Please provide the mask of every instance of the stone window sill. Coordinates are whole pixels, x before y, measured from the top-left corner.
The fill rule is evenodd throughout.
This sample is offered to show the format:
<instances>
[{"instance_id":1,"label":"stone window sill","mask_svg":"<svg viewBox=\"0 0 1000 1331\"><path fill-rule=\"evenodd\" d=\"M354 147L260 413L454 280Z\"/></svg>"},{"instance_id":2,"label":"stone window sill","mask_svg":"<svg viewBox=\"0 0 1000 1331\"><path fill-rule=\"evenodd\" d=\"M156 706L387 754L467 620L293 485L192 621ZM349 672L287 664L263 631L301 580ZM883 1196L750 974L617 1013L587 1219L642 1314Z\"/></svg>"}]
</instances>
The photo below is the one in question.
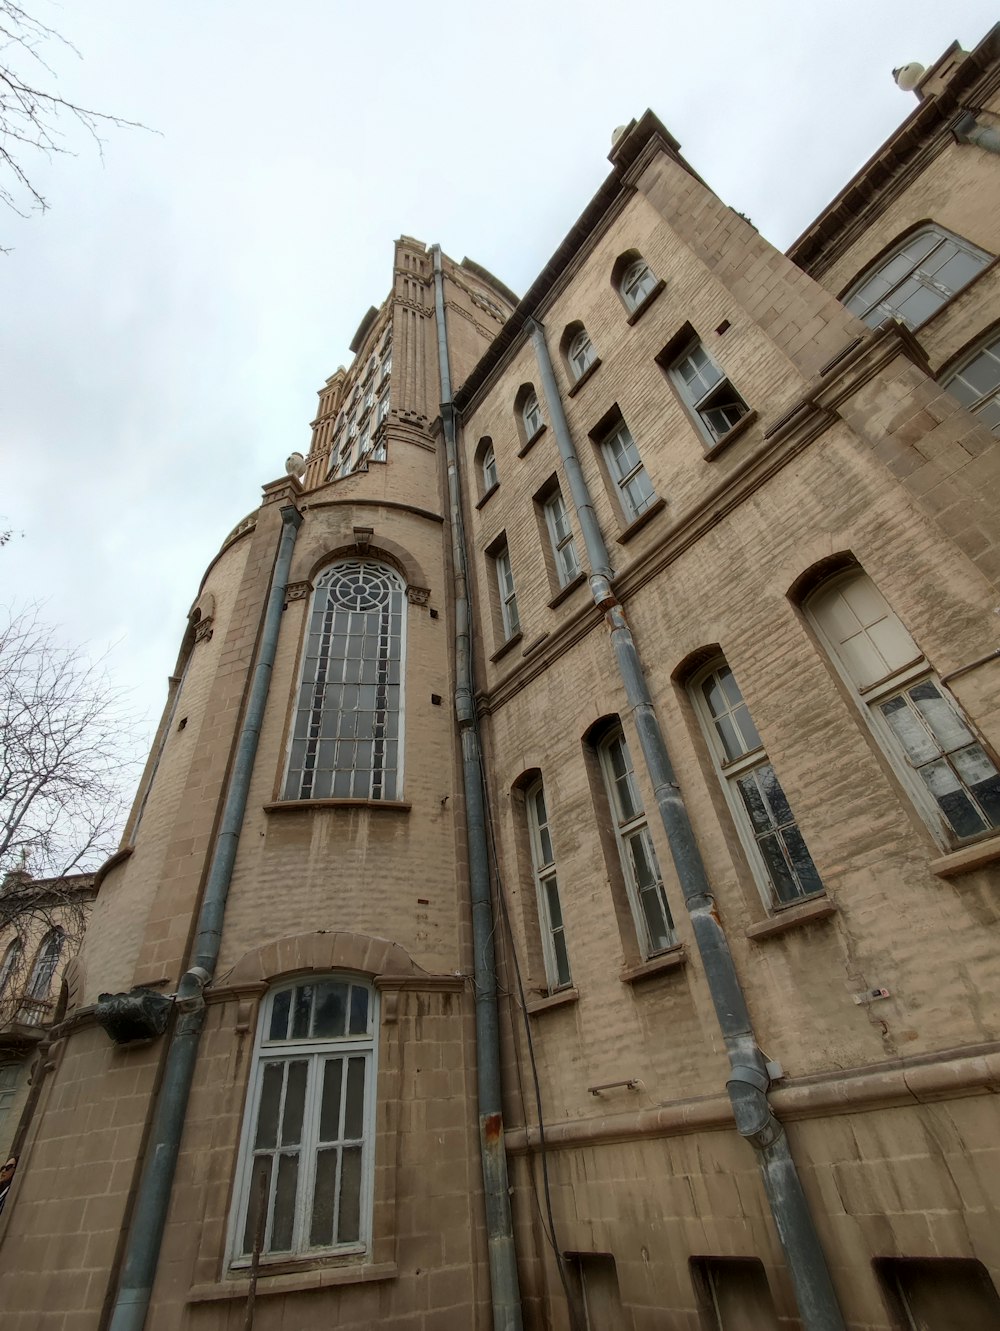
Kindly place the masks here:
<instances>
[{"instance_id":1,"label":"stone window sill","mask_svg":"<svg viewBox=\"0 0 1000 1331\"><path fill-rule=\"evenodd\" d=\"M602 363L598 356L591 364L573 383L568 390L567 396L571 397L575 396L595 373Z\"/></svg>"},{"instance_id":2,"label":"stone window sill","mask_svg":"<svg viewBox=\"0 0 1000 1331\"><path fill-rule=\"evenodd\" d=\"M268 803L263 806L266 814L279 814L311 811L317 809L347 809L366 808L374 811L391 812L409 812L412 806L409 802L403 801L378 800L366 798L326 798L320 799L285 800Z\"/></svg>"},{"instance_id":3,"label":"stone window sill","mask_svg":"<svg viewBox=\"0 0 1000 1331\"><path fill-rule=\"evenodd\" d=\"M628 317L627 322L629 326L634 326L647 311L655 302L664 289L666 284L664 280L660 279L640 306L637 307Z\"/></svg>"},{"instance_id":4,"label":"stone window sill","mask_svg":"<svg viewBox=\"0 0 1000 1331\"><path fill-rule=\"evenodd\" d=\"M524 444L517 454L519 458L525 457L529 451L533 448L537 441L543 436L546 431L547 427L544 422L535 433Z\"/></svg>"},{"instance_id":5,"label":"stone window sill","mask_svg":"<svg viewBox=\"0 0 1000 1331\"><path fill-rule=\"evenodd\" d=\"M496 663L518 644L522 641L523 633L519 632L510 637L498 650L491 655L490 659L491 663Z\"/></svg>"},{"instance_id":6,"label":"stone window sill","mask_svg":"<svg viewBox=\"0 0 1000 1331\"><path fill-rule=\"evenodd\" d=\"M943 878L951 878L977 869L1000 860L1000 836L994 836L931 861L929 867L932 873Z\"/></svg>"},{"instance_id":7,"label":"stone window sill","mask_svg":"<svg viewBox=\"0 0 1000 1331\"><path fill-rule=\"evenodd\" d=\"M499 488L499 482L495 482L481 497L475 505L476 510L482 509L497 491Z\"/></svg>"},{"instance_id":8,"label":"stone window sill","mask_svg":"<svg viewBox=\"0 0 1000 1331\"><path fill-rule=\"evenodd\" d=\"M526 1010L530 1015L534 1015L577 1003L579 999L579 991L574 987L568 987L545 996L527 1000L525 1006Z\"/></svg>"},{"instance_id":9,"label":"stone window sill","mask_svg":"<svg viewBox=\"0 0 1000 1331\"><path fill-rule=\"evenodd\" d=\"M759 419L756 411L751 410L742 418L724 435L705 450L704 461L713 461L728 449L730 445L752 426Z\"/></svg>"},{"instance_id":10,"label":"stone window sill","mask_svg":"<svg viewBox=\"0 0 1000 1331\"><path fill-rule=\"evenodd\" d=\"M256 1297L351 1284L389 1280L398 1277L398 1266L394 1263L371 1263L363 1265L313 1267L270 1275L265 1268L259 1272L256 1288ZM228 1280L196 1284L190 1288L187 1298L188 1303L213 1302L234 1299L246 1300L249 1292L250 1277L248 1272Z\"/></svg>"},{"instance_id":11,"label":"stone window sill","mask_svg":"<svg viewBox=\"0 0 1000 1331\"><path fill-rule=\"evenodd\" d=\"M666 500L662 497L657 499L641 514L628 525L617 537L617 542L622 545L626 544L656 515L662 511L666 505Z\"/></svg>"},{"instance_id":12,"label":"stone window sill","mask_svg":"<svg viewBox=\"0 0 1000 1331\"><path fill-rule=\"evenodd\" d=\"M688 958L683 943L642 963L624 967L620 973L620 982L631 984L678 970L686 966Z\"/></svg>"},{"instance_id":13,"label":"stone window sill","mask_svg":"<svg viewBox=\"0 0 1000 1331\"><path fill-rule=\"evenodd\" d=\"M553 609L562 603L575 589L583 584L587 580L587 576L585 572L581 571L555 594L548 602L548 608Z\"/></svg>"},{"instance_id":14,"label":"stone window sill","mask_svg":"<svg viewBox=\"0 0 1000 1331\"><path fill-rule=\"evenodd\" d=\"M824 895L818 899L806 901L783 909L772 917L748 927L745 931L745 935L749 940L760 941L823 920L835 914L838 908Z\"/></svg>"}]
</instances>

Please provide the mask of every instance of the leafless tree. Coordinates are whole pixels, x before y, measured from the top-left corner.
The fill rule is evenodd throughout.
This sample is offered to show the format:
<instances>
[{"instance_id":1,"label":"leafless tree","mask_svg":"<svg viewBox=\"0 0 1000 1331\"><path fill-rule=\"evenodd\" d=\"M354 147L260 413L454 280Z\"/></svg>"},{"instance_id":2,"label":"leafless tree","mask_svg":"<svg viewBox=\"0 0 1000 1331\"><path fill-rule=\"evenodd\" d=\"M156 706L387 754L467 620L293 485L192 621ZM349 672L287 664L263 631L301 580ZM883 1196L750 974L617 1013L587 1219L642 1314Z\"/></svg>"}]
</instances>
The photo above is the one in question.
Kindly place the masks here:
<instances>
[{"instance_id":1,"label":"leafless tree","mask_svg":"<svg viewBox=\"0 0 1000 1331\"><path fill-rule=\"evenodd\" d=\"M138 727L122 694L111 683L102 662L92 663L81 650L59 645L34 606L16 613L0 612L0 968L7 957L7 977L0 996L0 1022L11 1017L1 1009L5 994L13 1002L22 994L48 934L62 930L67 951L79 942L93 895L90 874L116 848L138 762Z\"/></svg>"},{"instance_id":2,"label":"leafless tree","mask_svg":"<svg viewBox=\"0 0 1000 1331\"><path fill-rule=\"evenodd\" d=\"M108 127L144 128L137 123L109 113L99 112L63 98L50 89L56 74L41 52L48 46L58 45L80 55L73 43L12 0L0 0L0 201L21 216L47 208L47 201L33 179L30 162L37 152L47 157L73 153L70 131L75 127L87 132L100 153L103 145L101 132Z\"/></svg>"}]
</instances>

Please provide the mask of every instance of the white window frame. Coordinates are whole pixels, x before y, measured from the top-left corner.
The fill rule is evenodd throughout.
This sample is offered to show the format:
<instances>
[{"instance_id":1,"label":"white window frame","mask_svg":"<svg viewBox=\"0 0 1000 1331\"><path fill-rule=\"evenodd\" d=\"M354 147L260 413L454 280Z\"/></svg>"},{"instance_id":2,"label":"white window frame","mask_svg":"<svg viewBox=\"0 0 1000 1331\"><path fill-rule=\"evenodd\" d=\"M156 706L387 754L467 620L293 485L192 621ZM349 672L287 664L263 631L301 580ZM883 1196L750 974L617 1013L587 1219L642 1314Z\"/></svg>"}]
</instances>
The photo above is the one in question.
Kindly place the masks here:
<instances>
[{"instance_id":1,"label":"white window frame","mask_svg":"<svg viewBox=\"0 0 1000 1331\"><path fill-rule=\"evenodd\" d=\"M387 389L382 395L379 400L377 412L376 425L381 425L387 418L389 414L390 404L390 395Z\"/></svg>"},{"instance_id":2,"label":"white window frame","mask_svg":"<svg viewBox=\"0 0 1000 1331\"><path fill-rule=\"evenodd\" d=\"M566 586L578 576L581 570L573 531L560 489L556 487L544 501L543 507L558 579L561 588Z\"/></svg>"},{"instance_id":3,"label":"white window frame","mask_svg":"<svg viewBox=\"0 0 1000 1331\"><path fill-rule=\"evenodd\" d=\"M950 757L978 745L987 764L996 771L996 764L958 702L943 685L923 653L872 579L857 567L825 581L806 601L805 609L834 668L838 671L877 741L916 808L939 843L947 850L973 843L1000 831L1000 822L993 822ZM895 655L903 658L878 678L861 684L849 665L844 650L828 629L829 623L823 604L852 583L862 587L865 582L885 608L885 616L871 625L885 624L882 634L891 633L896 639ZM881 708L904 695L906 709L930 743L940 743L911 697L910 690L929 683L945 703L952 717L968 734L968 740L948 748L940 745L938 756L918 765L914 764ZM977 831L963 835L952 825L920 775L920 768L934 765L943 760L986 825Z\"/></svg>"},{"instance_id":4,"label":"white window frame","mask_svg":"<svg viewBox=\"0 0 1000 1331\"><path fill-rule=\"evenodd\" d=\"M392 353L390 347L382 360L380 374L380 380L385 379L390 374L392 366Z\"/></svg>"},{"instance_id":5,"label":"white window frame","mask_svg":"<svg viewBox=\"0 0 1000 1331\"><path fill-rule=\"evenodd\" d=\"M911 329L920 327L938 311L944 303L973 280L976 272L953 287L939 277L939 270L960 252L979 263L979 272L991 261L991 256L970 242L936 225L930 225L910 234L887 254L868 267L842 297L843 304L871 327L878 327L889 318L898 318ZM937 302L934 309L917 321L907 318L900 308L919 289L930 292ZM885 291L871 292L872 300L862 294L867 285L881 278ZM909 266L898 260L911 258Z\"/></svg>"},{"instance_id":6,"label":"white window frame","mask_svg":"<svg viewBox=\"0 0 1000 1331\"><path fill-rule=\"evenodd\" d=\"M612 479L617 489L620 503L628 521L634 521L656 502L658 497L643 463L636 443L624 421L620 422L601 439L601 450ZM648 494L643 494L638 502L633 497L631 487L636 486L640 488L648 485ZM628 457L629 450L634 451L635 461L631 463ZM614 447L617 440L623 456L619 456Z\"/></svg>"},{"instance_id":7,"label":"white window frame","mask_svg":"<svg viewBox=\"0 0 1000 1331\"><path fill-rule=\"evenodd\" d=\"M623 274L619 286L620 294L629 312L633 313L643 305L657 285L657 279L644 259L639 258L628 265Z\"/></svg>"},{"instance_id":8,"label":"white window frame","mask_svg":"<svg viewBox=\"0 0 1000 1331\"><path fill-rule=\"evenodd\" d=\"M299 1161L291 1247L269 1252L265 1248L271 1236L277 1170L272 1170L261 1266L307 1260L323 1255L362 1258L371 1251L375 1165L379 1014L379 994L367 979L347 972L303 977L272 987L261 1006L239 1148L227 1246L228 1264L232 1269L244 1269L252 1265L252 1251L242 1251L254 1185L255 1135L266 1066L276 1063L307 1062L307 1079L300 1142L288 1144L296 1148ZM364 1057L365 1067L358 1239L338 1244L313 1246L308 1243L319 1140L323 1065L329 1058ZM275 1001L281 994L308 986L316 987L326 982L339 982L363 988L368 992L368 1031L363 1035L269 1041L267 1037ZM339 1119L346 1129L346 1097L342 1092ZM281 1155L280 1145L263 1150ZM339 1142L358 1141L338 1133ZM346 1068L342 1087L346 1087Z\"/></svg>"},{"instance_id":9,"label":"white window frame","mask_svg":"<svg viewBox=\"0 0 1000 1331\"><path fill-rule=\"evenodd\" d=\"M571 987L573 983L550 823L543 781L539 777L525 793L534 882L546 980L550 993ZM544 822L539 811L539 801L544 815ZM565 975L560 974L562 961Z\"/></svg>"},{"instance_id":10,"label":"white window frame","mask_svg":"<svg viewBox=\"0 0 1000 1331\"><path fill-rule=\"evenodd\" d=\"M530 442L540 431L544 423L537 393L531 392L525 400L521 410L522 419L525 431L525 443Z\"/></svg>"},{"instance_id":11,"label":"white window frame","mask_svg":"<svg viewBox=\"0 0 1000 1331\"><path fill-rule=\"evenodd\" d=\"M670 365L669 376L681 400L687 407L701 433L710 446L726 436L749 412L749 407L731 381L705 349L701 341L696 339L689 343ZM736 411L736 418L727 423L725 429L718 429L711 414L725 410ZM730 400L724 406L716 405L716 399L727 396ZM691 377L685 374L685 365L690 367Z\"/></svg>"},{"instance_id":12,"label":"white window frame","mask_svg":"<svg viewBox=\"0 0 1000 1331\"><path fill-rule=\"evenodd\" d=\"M612 817L621 868L642 957L646 960L666 952L678 945L678 939L642 800L636 779L630 751L623 729L619 724L601 739L598 754ZM665 922L664 942L661 946L654 940L643 898L645 894L653 894L652 910L658 903ZM643 890L638 880L631 847L634 841L641 846L644 858L653 871L653 883ZM619 792L619 777L615 774L612 750L620 745L626 783L632 808L625 808Z\"/></svg>"},{"instance_id":13,"label":"white window frame","mask_svg":"<svg viewBox=\"0 0 1000 1331\"><path fill-rule=\"evenodd\" d=\"M505 543L493 555L500 601L501 618L504 632L504 642L508 641L520 632L520 624L516 591L510 558L509 546Z\"/></svg>"},{"instance_id":14,"label":"white window frame","mask_svg":"<svg viewBox=\"0 0 1000 1331\"><path fill-rule=\"evenodd\" d=\"M980 418L980 423L994 434L1000 436L1000 334L995 328L988 338L982 342L969 354L942 381L942 386L952 393L970 412ZM992 386L985 389L965 377L980 366L994 376Z\"/></svg>"},{"instance_id":15,"label":"white window frame","mask_svg":"<svg viewBox=\"0 0 1000 1331\"><path fill-rule=\"evenodd\" d=\"M596 352L589 334L586 329L582 327L576 334L571 341L567 350L567 358L575 381L579 380L594 363L597 359Z\"/></svg>"},{"instance_id":16,"label":"white window frame","mask_svg":"<svg viewBox=\"0 0 1000 1331\"><path fill-rule=\"evenodd\" d=\"M717 658L692 678L688 690L712 757L713 763L753 875L768 911L776 911L822 895L825 890L794 813L757 729L744 696L725 658ZM761 774L769 768L775 786L789 813L783 820L755 775L754 781L761 804L772 818L773 828L764 833L755 829L740 789L740 782L750 774ZM787 896L782 896L761 846L764 837L772 837L790 878L799 890ZM808 873L800 874L791 858L785 836L799 839L815 875L815 885L810 885ZM705 686L710 681L716 684L728 704L716 717L705 695ZM731 747L742 746L743 753L733 756L727 750L719 727L727 721Z\"/></svg>"},{"instance_id":17,"label":"white window frame","mask_svg":"<svg viewBox=\"0 0 1000 1331\"><path fill-rule=\"evenodd\" d=\"M319 574L304 628L304 638L317 637L315 658L303 647L282 787L282 800L359 799L398 801L403 799L406 716L407 604L404 581L397 571L375 559L338 560ZM355 609L338 602L339 587L362 579L370 575L379 605ZM367 656L334 656L335 640L359 633ZM360 623L375 611L381 616L377 636ZM372 736L357 734L359 717L371 715ZM330 790L316 791L317 773L330 773ZM398 655L392 654L396 640L391 617L399 613ZM370 763L362 764L357 758L366 744L370 750ZM351 634L339 628L346 610ZM374 664L374 680L365 680L366 666ZM327 733L330 716L338 718L333 734ZM335 709L330 701L339 694L340 700ZM370 700L365 691L374 688L375 696ZM354 663L360 662L360 679L351 678L359 673ZM391 677L398 672L398 685Z\"/></svg>"}]
</instances>

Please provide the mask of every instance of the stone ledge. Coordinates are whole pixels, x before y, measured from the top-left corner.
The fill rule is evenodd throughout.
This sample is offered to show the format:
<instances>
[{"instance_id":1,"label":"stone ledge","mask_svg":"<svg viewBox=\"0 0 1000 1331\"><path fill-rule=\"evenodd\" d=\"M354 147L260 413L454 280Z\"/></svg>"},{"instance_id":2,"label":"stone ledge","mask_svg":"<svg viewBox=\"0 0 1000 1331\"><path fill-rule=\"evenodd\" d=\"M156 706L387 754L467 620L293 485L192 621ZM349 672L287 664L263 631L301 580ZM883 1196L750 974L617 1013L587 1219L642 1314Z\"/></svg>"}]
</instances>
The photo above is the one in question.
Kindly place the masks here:
<instances>
[{"instance_id":1,"label":"stone ledge","mask_svg":"<svg viewBox=\"0 0 1000 1331\"><path fill-rule=\"evenodd\" d=\"M412 805L406 801L377 800L368 798L324 798L318 799L284 800L264 804L263 809L266 814L278 814L300 812L307 812L318 809L355 809L362 808L387 812L410 812Z\"/></svg>"},{"instance_id":2,"label":"stone ledge","mask_svg":"<svg viewBox=\"0 0 1000 1331\"><path fill-rule=\"evenodd\" d=\"M528 453L547 430L547 425L543 422L541 426L535 432L523 445L517 454L517 458L524 458Z\"/></svg>"},{"instance_id":3,"label":"stone ledge","mask_svg":"<svg viewBox=\"0 0 1000 1331\"><path fill-rule=\"evenodd\" d=\"M750 410L725 434L704 450L704 461L713 461L721 455L726 449L758 420L758 413L754 410Z\"/></svg>"},{"instance_id":4,"label":"stone ledge","mask_svg":"<svg viewBox=\"0 0 1000 1331\"><path fill-rule=\"evenodd\" d=\"M523 635L520 631L506 640L498 650L491 655L489 659L491 663L496 663L517 645L522 641Z\"/></svg>"},{"instance_id":5,"label":"stone ledge","mask_svg":"<svg viewBox=\"0 0 1000 1331\"><path fill-rule=\"evenodd\" d=\"M837 912L836 904L823 896L816 900L809 900L793 906L786 907L772 917L748 927L745 931L745 936L754 941L760 941L828 918Z\"/></svg>"},{"instance_id":6,"label":"stone ledge","mask_svg":"<svg viewBox=\"0 0 1000 1331\"><path fill-rule=\"evenodd\" d=\"M487 490L483 493L480 499L476 502L475 507L478 510L482 509L492 496L496 493L499 488L499 481L497 481Z\"/></svg>"},{"instance_id":7,"label":"stone ledge","mask_svg":"<svg viewBox=\"0 0 1000 1331\"><path fill-rule=\"evenodd\" d=\"M289 1271L272 1275L262 1271L258 1276L255 1293L258 1298L273 1294L282 1294L295 1291L388 1280L398 1277L398 1267L394 1262L362 1265L311 1267L297 1271ZM187 1303L213 1302L234 1299L247 1299L250 1287L250 1277L248 1273L229 1280L196 1284L188 1290Z\"/></svg>"},{"instance_id":8,"label":"stone ledge","mask_svg":"<svg viewBox=\"0 0 1000 1331\"><path fill-rule=\"evenodd\" d=\"M591 364L573 383L568 390L567 396L573 397L596 372L602 363L601 358L597 357Z\"/></svg>"},{"instance_id":9,"label":"stone ledge","mask_svg":"<svg viewBox=\"0 0 1000 1331\"><path fill-rule=\"evenodd\" d=\"M639 320L654 303L665 288L666 284L664 279L660 279L644 300L627 318L627 325L634 326Z\"/></svg>"},{"instance_id":10,"label":"stone ledge","mask_svg":"<svg viewBox=\"0 0 1000 1331\"><path fill-rule=\"evenodd\" d=\"M528 1014L534 1015L577 1003L579 999L579 991L574 987L568 987L547 995L526 1001L525 1009Z\"/></svg>"},{"instance_id":11,"label":"stone ledge","mask_svg":"<svg viewBox=\"0 0 1000 1331\"><path fill-rule=\"evenodd\" d=\"M549 609L554 609L574 591L587 580L587 574L582 571L569 581L549 600L547 604Z\"/></svg>"},{"instance_id":12,"label":"stone ledge","mask_svg":"<svg viewBox=\"0 0 1000 1331\"><path fill-rule=\"evenodd\" d=\"M1000 836L994 836L934 860L928 866L932 873L943 878L949 878L973 871L1000 859Z\"/></svg>"},{"instance_id":13,"label":"stone ledge","mask_svg":"<svg viewBox=\"0 0 1000 1331\"><path fill-rule=\"evenodd\" d=\"M648 508L628 525L617 537L617 542L624 545L630 541L650 520L664 509L667 501L662 497L658 497Z\"/></svg>"},{"instance_id":14,"label":"stone ledge","mask_svg":"<svg viewBox=\"0 0 1000 1331\"><path fill-rule=\"evenodd\" d=\"M642 963L624 967L620 973L620 979L623 983L632 984L650 978L656 977L684 967L688 959L685 947L681 944Z\"/></svg>"}]
</instances>

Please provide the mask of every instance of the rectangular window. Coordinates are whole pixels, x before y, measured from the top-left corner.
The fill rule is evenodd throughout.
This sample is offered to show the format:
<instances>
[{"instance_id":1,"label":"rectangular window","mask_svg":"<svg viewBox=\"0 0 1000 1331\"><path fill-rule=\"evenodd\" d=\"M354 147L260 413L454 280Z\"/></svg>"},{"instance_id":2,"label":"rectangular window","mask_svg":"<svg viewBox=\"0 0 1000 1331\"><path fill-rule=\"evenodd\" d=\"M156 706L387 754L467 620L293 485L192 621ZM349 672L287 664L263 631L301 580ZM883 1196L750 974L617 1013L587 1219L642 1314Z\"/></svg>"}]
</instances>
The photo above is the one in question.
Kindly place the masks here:
<instances>
[{"instance_id":1,"label":"rectangular window","mask_svg":"<svg viewBox=\"0 0 1000 1331\"><path fill-rule=\"evenodd\" d=\"M520 630L516 595L508 547L504 545L493 555L499 592L501 615L505 641L515 636Z\"/></svg>"},{"instance_id":2,"label":"rectangular window","mask_svg":"<svg viewBox=\"0 0 1000 1331\"><path fill-rule=\"evenodd\" d=\"M691 1263L692 1280L700 1307L702 1324L706 1331L777 1331L778 1320L763 1264L755 1258L692 1258Z\"/></svg>"},{"instance_id":3,"label":"rectangular window","mask_svg":"<svg viewBox=\"0 0 1000 1331\"><path fill-rule=\"evenodd\" d=\"M920 649L869 578L858 569L829 583L809 600L808 610L843 677L849 685L900 776L929 823L950 843L980 836L1000 826L1000 771L968 724L958 704L934 676Z\"/></svg>"},{"instance_id":4,"label":"rectangular window","mask_svg":"<svg viewBox=\"0 0 1000 1331\"><path fill-rule=\"evenodd\" d=\"M334 1252L361 1255L369 1248L374 1157L374 993L363 983L329 976L272 992L264 1004L250 1089L239 1168L239 1184L229 1246L233 1266L249 1265L256 1251L263 1262Z\"/></svg>"},{"instance_id":5,"label":"rectangular window","mask_svg":"<svg viewBox=\"0 0 1000 1331\"><path fill-rule=\"evenodd\" d=\"M955 1327L965 1331L991 1331L1000 1325L1000 1299L985 1267L978 1261L971 1259L943 1258L915 1259L876 1259L875 1267L897 1319L896 1324L907 1331L951 1331Z\"/></svg>"},{"instance_id":6,"label":"rectangular window","mask_svg":"<svg viewBox=\"0 0 1000 1331\"><path fill-rule=\"evenodd\" d=\"M695 681L691 693L754 875L770 908L783 906L823 891L823 885L782 788L735 679L727 664L721 660Z\"/></svg>"},{"instance_id":7,"label":"rectangular window","mask_svg":"<svg viewBox=\"0 0 1000 1331\"><path fill-rule=\"evenodd\" d=\"M379 401L377 416L377 424L382 424L388 416L390 400L388 392L385 392Z\"/></svg>"},{"instance_id":8,"label":"rectangular window","mask_svg":"<svg viewBox=\"0 0 1000 1331\"><path fill-rule=\"evenodd\" d=\"M654 503L657 497L641 460L638 449L625 423L621 422L614 430L601 441L601 446L611 477L617 487L622 508L628 522L636 519Z\"/></svg>"},{"instance_id":9,"label":"rectangular window","mask_svg":"<svg viewBox=\"0 0 1000 1331\"><path fill-rule=\"evenodd\" d=\"M601 744L599 753L612 812L622 869L644 960L675 945L677 941L669 906L634 772L631 756L623 731L617 727Z\"/></svg>"},{"instance_id":10,"label":"rectangular window","mask_svg":"<svg viewBox=\"0 0 1000 1331\"><path fill-rule=\"evenodd\" d=\"M706 353L700 342L694 342L674 361L669 370L670 376L683 401L689 408L709 444L719 440L748 413L748 406L722 371Z\"/></svg>"},{"instance_id":11,"label":"rectangular window","mask_svg":"<svg viewBox=\"0 0 1000 1331\"><path fill-rule=\"evenodd\" d=\"M565 586L579 574L580 567L573 534L561 493L557 488L544 503L544 511L552 547L560 587Z\"/></svg>"},{"instance_id":12,"label":"rectangular window","mask_svg":"<svg viewBox=\"0 0 1000 1331\"><path fill-rule=\"evenodd\" d=\"M571 985L572 981L558 886L552 839L542 782L538 781L528 791L526 797L533 869L538 902L539 920L547 982L551 992Z\"/></svg>"}]
</instances>

